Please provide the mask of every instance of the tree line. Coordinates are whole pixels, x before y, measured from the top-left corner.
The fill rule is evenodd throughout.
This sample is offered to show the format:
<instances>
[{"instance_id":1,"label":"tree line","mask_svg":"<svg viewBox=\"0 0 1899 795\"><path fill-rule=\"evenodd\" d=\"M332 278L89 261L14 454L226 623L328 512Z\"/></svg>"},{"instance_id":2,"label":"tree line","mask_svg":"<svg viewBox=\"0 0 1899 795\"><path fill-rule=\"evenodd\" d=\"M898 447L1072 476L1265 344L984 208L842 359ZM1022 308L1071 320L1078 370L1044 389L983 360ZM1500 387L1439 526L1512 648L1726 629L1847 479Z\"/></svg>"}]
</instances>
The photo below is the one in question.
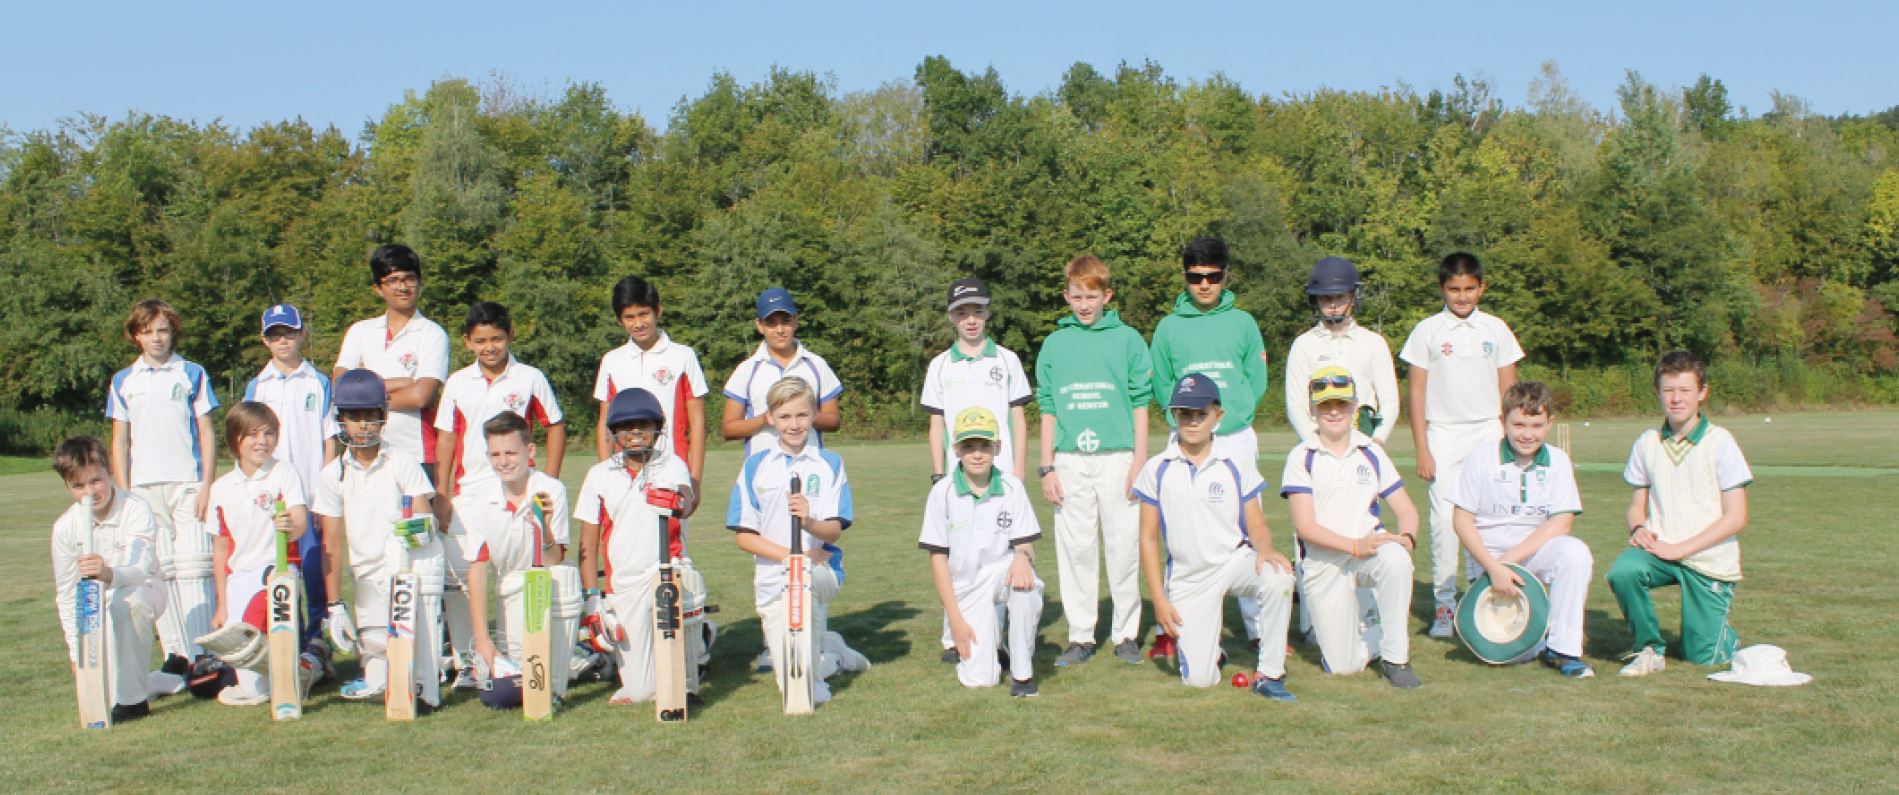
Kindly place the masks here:
<instances>
[{"instance_id":1,"label":"tree line","mask_svg":"<svg viewBox=\"0 0 1899 795\"><path fill-rule=\"evenodd\" d=\"M981 276L996 292L992 333L1028 361L1062 314L1060 267L1076 253L1093 252L1115 268L1118 306L1128 323L1150 332L1180 289L1178 248L1202 233L1223 237L1234 251L1234 288L1276 357L1313 321L1301 288L1311 263L1333 253L1356 260L1366 281L1359 317L1398 345L1415 322L1438 309L1433 264L1451 249L1481 255L1491 284L1484 306L1512 324L1532 362L1559 372L1639 371L1666 348L1873 385L1852 395L1899 400L1894 314L1899 302L1899 107L1870 116L1823 117L1785 94L1758 116L1732 106L1718 78L1672 90L1628 72L1613 110L1590 107L1547 65L1521 105L1505 105L1484 81L1456 78L1450 91L1323 91L1278 97L1252 93L1222 76L1182 83L1153 62L1102 71L1078 62L1050 92L1012 94L994 70L968 71L931 56L906 81L845 93L813 73L777 70L749 85L723 72L671 110L664 129L615 107L598 84L571 84L557 97L525 96L504 81L443 80L396 103L354 137L293 119L243 130L152 115L76 116L53 129L0 133L0 381L0 448L38 454L67 429L98 426L107 378L136 355L118 329L135 299L162 296L186 317L179 352L216 373L223 398L264 364L257 316L271 302L297 303L311 326L310 357L327 369L348 323L377 312L364 257L381 242L405 242L424 256L424 311L455 333L470 301L498 300L517 318L517 355L546 371L566 405L585 411L599 354L625 341L611 315L607 291L621 275L640 274L661 287L667 330L697 348L714 383L757 345L750 302L767 285L790 287L803 311L802 337L837 368L866 427L915 428L915 399L928 358L950 342L942 291L959 275Z\"/></svg>"}]
</instances>

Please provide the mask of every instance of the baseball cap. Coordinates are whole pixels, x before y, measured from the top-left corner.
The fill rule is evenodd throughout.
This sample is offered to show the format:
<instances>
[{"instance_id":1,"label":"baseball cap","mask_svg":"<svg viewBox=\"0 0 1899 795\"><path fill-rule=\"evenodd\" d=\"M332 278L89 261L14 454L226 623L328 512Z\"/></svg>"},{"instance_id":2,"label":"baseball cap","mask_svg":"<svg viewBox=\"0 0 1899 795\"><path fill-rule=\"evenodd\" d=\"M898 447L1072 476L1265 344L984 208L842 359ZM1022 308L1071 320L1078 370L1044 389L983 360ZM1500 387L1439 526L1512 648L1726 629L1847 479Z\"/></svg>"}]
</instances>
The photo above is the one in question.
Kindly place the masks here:
<instances>
[{"instance_id":1,"label":"baseball cap","mask_svg":"<svg viewBox=\"0 0 1899 795\"><path fill-rule=\"evenodd\" d=\"M1310 404L1316 406L1329 401L1342 400L1357 403L1354 380L1348 370L1341 367L1331 366L1318 369L1313 375L1309 386Z\"/></svg>"},{"instance_id":2,"label":"baseball cap","mask_svg":"<svg viewBox=\"0 0 1899 795\"><path fill-rule=\"evenodd\" d=\"M663 409L657 398L645 389L637 388L629 388L616 393L608 407L606 424L610 427L641 421L665 422Z\"/></svg>"},{"instance_id":3,"label":"baseball cap","mask_svg":"<svg viewBox=\"0 0 1899 795\"><path fill-rule=\"evenodd\" d=\"M1214 381L1205 374L1196 372L1185 375L1176 384L1167 405L1169 409L1181 408L1203 410L1219 402L1219 391Z\"/></svg>"},{"instance_id":4,"label":"baseball cap","mask_svg":"<svg viewBox=\"0 0 1899 795\"><path fill-rule=\"evenodd\" d=\"M756 300L756 314L759 319L764 319L773 314L781 312L796 315L798 310L794 302L790 291L782 287L771 287L760 293Z\"/></svg>"},{"instance_id":5,"label":"baseball cap","mask_svg":"<svg viewBox=\"0 0 1899 795\"><path fill-rule=\"evenodd\" d=\"M982 439L994 441L999 437L999 427L996 417L990 410L979 406L967 408L957 414L954 420L952 444L968 439Z\"/></svg>"},{"instance_id":6,"label":"baseball cap","mask_svg":"<svg viewBox=\"0 0 1899 795\"><path fill-rule=\"evenodd\" d=\"M303 323L299 310L291 304L276 304L266 309L262 316L262 330L267 332L272 327L281 326L298 330L303 329Z\"/></svg>"},{"instance_id":7,"label":"baseball cap","mask_svg":"<svg viewBox=\"0 0 1899 795\"><path fill-rule=\"evenodd\" d=\"M950 287L947 302L947 310L952 311L965 304L972 304L988 305L991 301L989 288L982 280L972 277L955 280Z\"/></svg>"}]
</instances>

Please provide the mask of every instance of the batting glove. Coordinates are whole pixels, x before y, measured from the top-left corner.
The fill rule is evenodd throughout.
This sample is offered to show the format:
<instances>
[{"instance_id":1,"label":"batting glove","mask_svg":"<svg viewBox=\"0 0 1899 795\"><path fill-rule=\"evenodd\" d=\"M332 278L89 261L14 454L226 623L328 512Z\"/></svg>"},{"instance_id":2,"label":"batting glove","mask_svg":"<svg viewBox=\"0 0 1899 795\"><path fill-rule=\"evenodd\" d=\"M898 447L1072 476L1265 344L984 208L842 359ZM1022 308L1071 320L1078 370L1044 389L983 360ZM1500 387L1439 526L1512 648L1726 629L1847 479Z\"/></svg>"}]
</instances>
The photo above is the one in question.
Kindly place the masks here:
<instances>
[{"instance_id":1,"label":"batting glove","mask_svg":"<svg viewBox=\"0 0 1899 795\"><path fill-rule=\"evenodd\" d=\"M329 637L338 652L349 653L355 651L358 634L346 606L340 601L329 604L327 624Z\"/></svg>"}]
</instances>

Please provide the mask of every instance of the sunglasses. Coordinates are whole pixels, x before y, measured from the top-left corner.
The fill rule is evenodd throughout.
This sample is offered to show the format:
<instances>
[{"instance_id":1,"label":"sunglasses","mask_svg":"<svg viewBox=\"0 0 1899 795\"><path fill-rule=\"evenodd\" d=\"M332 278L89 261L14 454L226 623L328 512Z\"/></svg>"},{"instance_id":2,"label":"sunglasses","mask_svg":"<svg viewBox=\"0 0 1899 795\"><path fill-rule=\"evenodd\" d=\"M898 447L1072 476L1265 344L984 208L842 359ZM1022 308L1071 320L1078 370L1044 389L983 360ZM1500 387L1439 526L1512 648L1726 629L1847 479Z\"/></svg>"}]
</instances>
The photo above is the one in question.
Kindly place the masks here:
<instances>
[{"instance_id":1,"label":"sunglasses","mask_svg":"<svg viewBox=\"0 0 1899 795\"><path fill-rule=\"evenodd\" d=\"M1224 281L1226 275L1224 271L1183 271L1185 281L1189 284L1196 284L1219 283Z\"/></svg>"},{"instance_id":2,"label":"sunglasses","mask_svg":"<svg viewBox=\"0 0 1899 795\"><path fill-rule=\"evenodd\" d=\"M1309 383L1309 392L1316 393L1328 388L1348 388L1353 385L1353 381L1349 376L1338 375L1329 377L1315 378Z\"/></svg>"}]
</instances>

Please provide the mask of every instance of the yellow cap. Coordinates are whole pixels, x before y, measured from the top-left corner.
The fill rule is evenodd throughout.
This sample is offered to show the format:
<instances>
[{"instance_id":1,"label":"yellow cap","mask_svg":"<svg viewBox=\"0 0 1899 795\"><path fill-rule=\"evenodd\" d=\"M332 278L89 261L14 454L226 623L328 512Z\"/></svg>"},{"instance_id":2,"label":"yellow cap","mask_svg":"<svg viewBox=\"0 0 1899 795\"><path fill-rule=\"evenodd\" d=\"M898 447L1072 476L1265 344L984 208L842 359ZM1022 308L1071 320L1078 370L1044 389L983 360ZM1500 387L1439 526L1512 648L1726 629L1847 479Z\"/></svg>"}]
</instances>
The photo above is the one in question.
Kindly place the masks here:
<instances>
[{"instance_id":1,"label":"yellow cap","mask_svg":"<svg viewBox=\"0 0 1899 795\"><path fill-rule=\"evenodd\" d=\"M1316 406L1328 401L1343 400L1356 404L1355 383L1349 371L1336 365L1318 369L1312 376L1309 386L1310 404Z\"/></svg>"},{"instance_id":2,"label":"yellow cap","mask_svg":"<svg viewBox=\"0 0 1899 795\"><path fill-rule=\"evenodd\" d=\"M997 440L999 436L999 426L995 415L984 407L971 407L960 412L954 418L952 444L971 438L991 440Z\"/></svg>"}]
</instances>

